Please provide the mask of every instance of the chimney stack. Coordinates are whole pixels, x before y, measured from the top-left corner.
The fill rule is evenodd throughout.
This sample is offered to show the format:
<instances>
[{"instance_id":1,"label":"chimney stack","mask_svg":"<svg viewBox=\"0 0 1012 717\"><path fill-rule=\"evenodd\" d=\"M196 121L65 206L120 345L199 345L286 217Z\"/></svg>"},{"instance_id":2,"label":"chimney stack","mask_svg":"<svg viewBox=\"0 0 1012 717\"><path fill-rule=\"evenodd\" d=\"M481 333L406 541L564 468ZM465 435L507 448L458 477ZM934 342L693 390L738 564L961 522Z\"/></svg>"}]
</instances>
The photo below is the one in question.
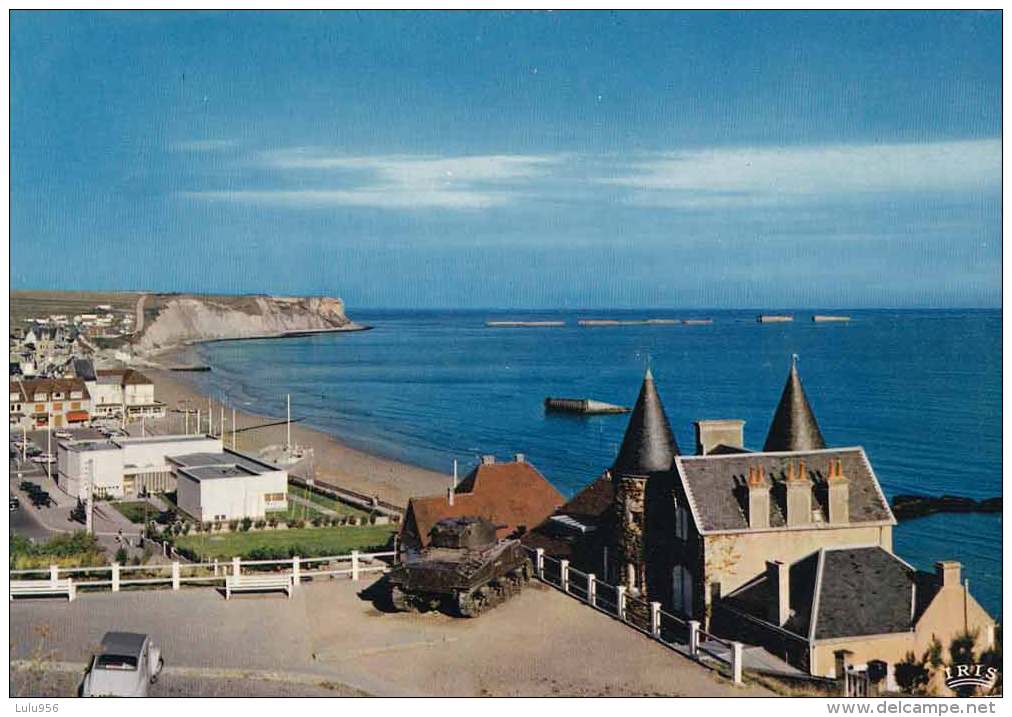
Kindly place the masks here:
<instances>
[{"instance_id":1,"label":"chimney stack","mask_svg":"<svg viewBox=\"0 0 1012 717\"><path fill-rule=\"evenodd\" d=\"M843 473L842 461L838 459L834 461L831 459L829 465L829 474L827 478L829 524L849 524L849 481Z\"/></svg>"},{"instance_id":2,"label":"chimney stack","mask_svg":"<svg viewBox=\"0 0 1012 717\"><path fill-rule=\"evenodd\" d=\"M515 456L515 462L518 463L525 463L526 461L526 457L524 453L516 453Z\"/></svg>"},{"instance_id":3,"label":"chimney stack","mask_svg":"<svg viewBox=\"0 0 1012 717\"><path fill-rule=\"evenodd\" d=\"M790 599L789 566L781 561L775 560L766 562L766 572L767 582L770 587L769 621L779 626L783 626L790 617Z\"/></svg>"},{"instance_id":4,"label":"chimney stack","mask_svg":"<svg viewBox=\"0 0 1012 717\"><path fill-rule=\"evenodd\" d=\"M770 499L770 492L761 467L749 466L747 479L748 503L747 520L750 528L769 528Z\"/></svg>"},{"instance_id":5,"label":"chimney stack","mask_svg":"<svg viewBox=\"0 0 1012 717\"><path fill-rule=\"evenodd\" d=\"M957 561L938 561L935 565L937 582L941 588L958 587L961 585L961 563Z\"/></svg>"},{"instance_id":6,"label":"chimney stack","mask_svg":"<svg viewBox=\"0 0 1012 717\"><path fill-rule=\"evenodd\" d=\"M793 527L811 524L811 495L812 491L804 460L801 460L796 473L793 463L789 463L787 472L786 491L787 527Z\"/></svg>"},{"instance_id":7,"label":"chimney stack","mask_svg":"<svg viewBox=\"0 0 1012 717\"><path fill-rule=\"evenodd\" d=\"M496 460L494 455L488 454L481 456L481 465L490 465L495 464Z\"/></svg>"},{"instance_id":8,"label":"chimney stack","mask_svg":"<svg viewBox=\"0 0 1012 717\"><path fill-rule=\"evenodd\" d=\"M712 452L715 447L722 445L737 448L744 448L743 429L745 421L733 419L722 419L718 420L700 420L695 422L696 442L696 455L706 455Z\"/></svg>"}]
</instances>

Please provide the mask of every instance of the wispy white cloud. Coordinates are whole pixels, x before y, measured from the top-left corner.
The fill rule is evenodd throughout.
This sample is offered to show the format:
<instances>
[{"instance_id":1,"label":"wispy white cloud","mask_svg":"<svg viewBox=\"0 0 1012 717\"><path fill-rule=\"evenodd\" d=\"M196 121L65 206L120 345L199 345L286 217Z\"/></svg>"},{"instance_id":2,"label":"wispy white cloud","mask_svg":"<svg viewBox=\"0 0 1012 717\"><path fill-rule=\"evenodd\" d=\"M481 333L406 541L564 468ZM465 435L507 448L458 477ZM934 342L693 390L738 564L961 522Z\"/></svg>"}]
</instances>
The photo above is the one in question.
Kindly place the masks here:
<instances>
[{"instance_id":1,"label":"wispy white cloud","mask_svg":"<svg viewBox=\"0 0 1012 717\"><path fill-rule=\"evenodd\" d=\"M1001 181L1001 145L999 139L911 144L878 144L795 147L725 148L666 153L633 163L625 173L598 181L631 189L628 201L638 204L687 208L710 208L764 206L852 196L923 192L962 193L999 189Z\"/></svg>"},{"instance_id":2,"label":"wispy white cloud","mask_svg":"<svg viewBox=\"0 0 1012 717\"><path fill-rule=\"evenodd\" d=\"M265 151L243 160L237 171L248 173L251 180L227 190L187 191L184 196L211 201L251 203L282 207L369 207L386 210L441 209L457 211L482 210L534 199L570 204L610 202L691 211L769 210L838 201L866 201L903 194L970 195L999 190L1001 181L1001 148L999 139L912 144L879 144L699 149L653 153L634 157L551 154L497 154L454 156L389 154L368 156L343 154L329 148L299 147Z\"/></svg>"},{"instance_id":3,"label":"wispy white cloud","mask_svg":"<svg viewBox=\"0 0 1012 717\"><path fill-rule=\"evenodd\" d=\"M506 204L511 196L503 192L492 192L387 188L374 188L339 190L251 190L183 192L184 196L204 200L268 205L277 207L306 208L337 206L369 207L383 209L416 209L435 208L465 210L483 209Z\"/></svg>"},{"instance_id":4,"label":"wispy white cloud","mask_svg":"<svg viewBox=\"0 0 1012 717\"><path fill-rule=\"evenodd\" d=\"M280 172L274 179L277 186L273 188L230 191L187 192L187 196L211 200L244 202L294 207L356 206L384 209L425 209L476 210L505 205L523 196L526 183L542 176L560 160L560 156L522 155L482 155L460 156L400 155L350 156L319 148L284 148L261 154L251 163L259 168Z\"/></svg>"}]
</instances>

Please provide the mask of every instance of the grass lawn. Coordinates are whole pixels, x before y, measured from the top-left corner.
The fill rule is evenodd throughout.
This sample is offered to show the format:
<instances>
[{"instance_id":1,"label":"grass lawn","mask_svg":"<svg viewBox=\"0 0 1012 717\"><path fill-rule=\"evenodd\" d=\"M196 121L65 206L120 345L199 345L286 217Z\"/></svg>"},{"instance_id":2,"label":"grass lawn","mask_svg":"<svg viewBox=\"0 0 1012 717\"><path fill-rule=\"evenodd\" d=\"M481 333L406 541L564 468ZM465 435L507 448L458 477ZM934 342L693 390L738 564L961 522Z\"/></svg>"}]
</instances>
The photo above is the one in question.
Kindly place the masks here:
<instances>
[{"instance_id":1,"label":"grass lawn","mask_svg":"<svg viewBox=\"0 0 1012 717\"><path fill-rule=\"evenodd\" d=\"M322 518L329 517L309 506L301 504L289 499L288 503L288 507L286 511L275 511L267 513L268 517L273 517L288 522L293 520L300 519L308 521L318 517Z\"/></svg>"},{"instance_id":2,"label":"grass lawn","mask_svg":"<svg viewBox=\"0 0 1012 717\"><path fill-rule=\"evenodd\" d=\"M144 524L146 515L149 521L159 514L159 509L146 501L124 501L111 503L112 507L133 523L140 524Z\"/></svg>"},{"instance_id":3,"label":"grass lawn","mask_svg":"<svg viewBox=\"0 0 1012 717\"><path fill-rule=\"evenodd\" d=\"M280 551L296 548L301 557L316 557L347 554L352 550L382 549L387 543L396 526L355 526L238 532L219 534L191 534L178 539L177 544L194 552L204 559L244 557L251 551L258 548Z\"/></svg>"},{"instance_id":4,"label":"grass lawn","mask_svg":"<svg viewBox=\"0 0 1012 717\"><path fill-rule=\"evenodd\" d=\"M326 496L296 485L289 484L288 492L310 501L335 512L340 516L345 516L368 517L368 512L347 505L333 498Z\"/></svg>"}]
</instances>

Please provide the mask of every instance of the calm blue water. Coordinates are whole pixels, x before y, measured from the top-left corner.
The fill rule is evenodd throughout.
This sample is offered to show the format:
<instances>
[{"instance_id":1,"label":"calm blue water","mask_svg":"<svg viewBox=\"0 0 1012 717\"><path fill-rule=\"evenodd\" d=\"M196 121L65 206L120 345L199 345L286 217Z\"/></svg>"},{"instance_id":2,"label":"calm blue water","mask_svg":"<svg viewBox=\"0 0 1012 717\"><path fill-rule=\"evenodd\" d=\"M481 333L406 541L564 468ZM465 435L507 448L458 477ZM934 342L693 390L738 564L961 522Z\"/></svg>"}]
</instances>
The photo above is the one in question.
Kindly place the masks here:
<instances>
[{"instance_id":1,"label":"calm blue water","mask_svg":"<svg viewBox=\"0 0 1012 717\"><path fill-rule=\"evenodd\" d=\"M852 311L849 324L815 324L807 320L812 311L798 312L792 324L758 325L755 311L647 311L599 312L353 312L353 319L376 326L374 331L273 340L212 343L198 349L215 371L194 377L215 395L262 413L283 415L285 393L292 393L293 414L359 448L433 469L449 471L454 458L471 463L479 453L525 453L564 494L571 495L611 464L627 422L624 416L575 417L544 414L541 401L547 396L587 397L629 405L634 402L648 356L682 452L694 452L693 420L704 418L744 418L746 446L760 449L786 376L792 352L800 355L799 371L828 444L864 446L888 496L901 492L950 493L982 498L1001 494L1001 311ZM896 551L918 567L930 569L935 559L952 558L963 561L973 591L993 615L1001 612L1001 516L947 515L905 522L896 530ZM584 328L574 325L577 318L712 317L711 326L635 326ZM489 329L483 325L487 319L565 318L572 324L562 329Z\"/></svg>"}]
</instances>

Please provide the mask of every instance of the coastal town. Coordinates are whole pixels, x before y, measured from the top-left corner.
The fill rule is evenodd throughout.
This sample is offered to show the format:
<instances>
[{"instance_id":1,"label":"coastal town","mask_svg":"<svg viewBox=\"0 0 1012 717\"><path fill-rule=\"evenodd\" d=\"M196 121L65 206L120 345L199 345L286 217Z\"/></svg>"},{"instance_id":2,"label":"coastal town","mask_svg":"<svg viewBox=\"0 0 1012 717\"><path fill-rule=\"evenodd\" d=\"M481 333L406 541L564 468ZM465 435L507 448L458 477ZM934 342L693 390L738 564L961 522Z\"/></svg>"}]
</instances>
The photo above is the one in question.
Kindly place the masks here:
<instances>
[{"instance_id":1,"label":"coastal town","mask_svg":"<svg viewBox=\"0 0 1012 717\"><path fill-rule=\"evenodd\" d=\"M417 717L474 711L689 710L888 715L1000 714L1003 694L1005 404L1007 369L1003 235L1006 28L1002 9L772 9L247 8L14 8L9 11L8 584L9 703L18 714L214 711L330 711L356 706Z\"/></svg>"},{"instance_id":2,"label":"coastal town","mask_svg":"<svg viewBox=\"0 0 1012 717\"><path fill-rule=\"evenodd\" d=\"M414 481L418 492L392 494L383 483L343 485L325 451L304 428L295 440L290 412L283 420L237 413L234 406L190 394L167 400L152 377L170 373L158 365L136 368L88 345L74 322L56 341L40 340L49 316L11 337L12 354L31 358L13 366L10 380L11 606L17 658L28 658L30 626L41 620L63 624L75 610L111 610L108 629L119 628L116 605L134 606L123 617L137 630L165 635L143 603L196 600L205 610L215 594L280 591L297 600L329 600L337 594L346 613L329 616L335 622L360 620L362 609L378 610L389 623L370 640L406 624L463 635L483 622L508 622L515 610L561 610L566 616L555 631L573 630L574 639L622 626L620 642L651 665L648 675L568 688L579 694L763 692L838 695L947 693L944 652L958 648L984 662L1001 653L996 622L974 599L956 561L940 555L933 573L915 569L892 549L895 520L871 463L861 446L832 445L832 426L824 433L805 392L795 356L779 399L770 395L771 423L760 451L744 446L742 419L697 420L695 450L687 454L675 441L652 371L646 371L614 461L567 500L524 454L480 456L475 466ZM481 519L494 531L471 547L474 561L491 545L514 546L508 572L433 584L426 573L435 554L448 561L469 538L445 536L482 530ZM345 674L342 689L401 695L424 689L420 684L368 679ZM263 607L273 615L286 607L258 601L239 608L247 619ZM75 646L57 638L49 648L83 659L80 636ZM76 679L73 671L54 675L57 691ZM21 372L25 365L43 366L42 375ZM184 664L192 647L177 644ZM490 611L473 623L460 616ZM669 672L667 688L654 682Z\"/></svg>"}]
</instances>

